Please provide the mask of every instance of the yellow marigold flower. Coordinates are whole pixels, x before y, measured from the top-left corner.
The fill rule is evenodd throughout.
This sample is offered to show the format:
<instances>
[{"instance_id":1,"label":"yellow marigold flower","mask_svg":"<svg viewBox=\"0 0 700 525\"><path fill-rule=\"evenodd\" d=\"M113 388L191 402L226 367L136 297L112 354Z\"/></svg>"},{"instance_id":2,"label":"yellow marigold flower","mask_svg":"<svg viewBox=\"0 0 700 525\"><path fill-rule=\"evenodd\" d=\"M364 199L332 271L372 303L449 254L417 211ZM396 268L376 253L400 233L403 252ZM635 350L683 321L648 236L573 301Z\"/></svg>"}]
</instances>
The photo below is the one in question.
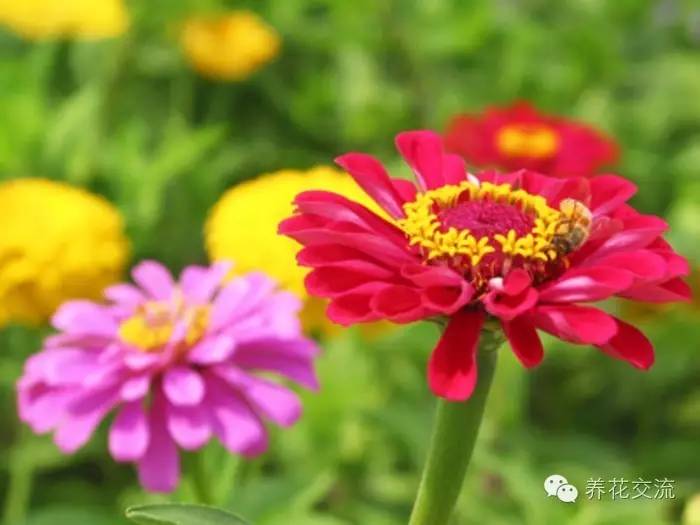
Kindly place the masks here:
<instances>
[{"instance_id":1,"label":"yellow marigold flower","mask_svg":"<svg viewBox=\"0 0 700 525\"><path fill-rule=\"evenodd\" d=\"M295 257L299 247L295 241L277 234L278 225L281 220L291 215L293 211L292 201L299 192L307 190L331 190L366 206L376 213L385 215L372 200L364 193L348 174L330 167L319 166L306 171L284 170L264 175L230 188L212 208L205 227L206 247L211 260L229 259L235 262L234 272L241 273L256 270L262 270L276 279L286 288L305 300L305 307L302 313L302 320L307 331L318 331L328 336L341 328L329 322L325 315L325 301L308 296L303 283L304 278L308 270L297 265ZM370 330L376 334L378 326L371 326ZM381 325L379 332L386 323L375 323Z\"/></svg>"},{"instance_id":2,"label":"yellow marigold flower","mask_svg":"<svg viewBox=\"0 0 700 525\"><path fill-rule=\"evenodd\" d=\"M683 515L683 525L700 525L700 492L691 497L688 502L685 508Z\"/></svg>"},{"instance_id":3,"label":"yellow marigold flower","mask_svg":"<svg viewBox=\"0 0 700 525\"><path fill-rule=\"evenodd\" d=\"M18 179L0 183L0 312L0 326L10 322L39 323L47 319L60 304L68 299L81 298L97 299L105 287L119 280L126 264L129 250L121 217L117 210L103 198L66 184L42 179Z\"/></svg>"},{"instance_id":4,"label":"yellow marigold flower","mask_svg":"<svg viewBox=\"0 0 700 525\"><path fill-rule=\"evenodd\" d=\"M181 36L181 45L188 60L194 68L204 76L222 80L240 80L245 79L277 55L280 47L280 38L273 28L252 12L246 11L233 11L225 15L212 18L196 17L185 21Z\"/></svg>"},{"instance_id":5,"label":"yellow marigold flower","mask_svg":"<svg viewBox=\"0 0 700 525\"><path fill-rule=\"evenodd\" d=\"M125 32L129 24L129 18L123 0L0 0L0 24L4 25L26 38L34 40L61 37L67 37L93 39L107 38L117 36Z\"/></svg>"}]
</instances>

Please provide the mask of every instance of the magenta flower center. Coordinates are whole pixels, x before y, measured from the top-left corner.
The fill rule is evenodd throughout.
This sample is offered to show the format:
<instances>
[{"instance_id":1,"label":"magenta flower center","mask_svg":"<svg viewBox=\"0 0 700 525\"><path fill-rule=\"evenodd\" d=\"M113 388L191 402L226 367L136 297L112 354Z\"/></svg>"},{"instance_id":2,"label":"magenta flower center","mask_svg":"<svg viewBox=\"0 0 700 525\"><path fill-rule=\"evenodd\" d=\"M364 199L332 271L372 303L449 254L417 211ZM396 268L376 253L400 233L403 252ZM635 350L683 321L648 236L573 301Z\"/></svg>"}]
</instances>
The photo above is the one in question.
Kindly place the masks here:
<instances>
[{"instance_id":1,"label":"magenta flower center","mask_svg":"<svg viewBox=\"0 0 700 525\"><path fill-rule=\"evenodd\" d=\"M452 227L462 231L467 230L476 238L488 237L492 238L496 234L506 234L511 230L515 231L518 236L523 236L532 230L534 223L534 217L518 208L509 204L487 200L480 200L462 202L453 207L440 210L437 215L444 231Z\"/></svg>"}]
</instances>

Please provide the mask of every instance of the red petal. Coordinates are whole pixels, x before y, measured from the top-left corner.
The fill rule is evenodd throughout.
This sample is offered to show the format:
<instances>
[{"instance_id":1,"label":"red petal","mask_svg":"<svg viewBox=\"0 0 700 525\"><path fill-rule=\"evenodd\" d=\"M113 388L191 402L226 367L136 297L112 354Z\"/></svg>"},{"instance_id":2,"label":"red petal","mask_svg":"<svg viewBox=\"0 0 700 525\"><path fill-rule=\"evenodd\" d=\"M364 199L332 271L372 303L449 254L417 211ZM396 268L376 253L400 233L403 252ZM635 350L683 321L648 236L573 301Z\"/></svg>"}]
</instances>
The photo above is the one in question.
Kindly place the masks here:
<instances>
[{"instance_id":1,"label":"red petal","mask_svg":"<svg viewBox=\"0 0 700 525\"><path fill-rule=\"evenodd\" d=\"M428 379L431 390L438 396L453 401L464 401L470 397L475 387L477 378L476 354L481 330L485 317L484 313L479 311L461 311L451 318L446 329L431 356L428 366Z\"/></svg>"},{"instance_id":2,"label":"red petal","mask_svg":"<svg viewBox=\"0 0 700 525\"><path fill-rule=\"evenodd\" d=\"M395 226L364 206L343 196L330 192L320 191L306 191L301 193L295 198L294 202L302 216L318 216L332 222L341 222L350 223L360 227L361 231L370 231L381 235L401 245L405 244L405 234Z\"/></svg>"},{"instance_id":3,"label":"red petal","mask_svg":"<svg viewBox=\"0 0 700 525\"><path fill-rule=\"evenodd\" d=\"M532 309L538 303L538 291L532 288L528 289L516 296L510 295L496 291L490 292L484 296L482 300L488 312L501 319L508 321Z\"/></svg>"},{"instance_id":4,"label":"red petal","mask_svg":"<svg viewBox=\"0 0 700 525\"><path fill-rule=\"evenodd\" d=\"M359 250L341 245L328 244L326 245L319 245L307 246L301 249L297 255L297 260L300 265L311 267L320 267L348 261L365 261L380 265L379 261L368 256Z\"/></svg>"},{"instance_id":5,"label":"red petal","mask_svg":"<svg viewBox=\"0 0 700 525\"><path fill-rule=\"evenodd\" d=\"M407 323L422 319L426 317L426 312L419 292L406 286L398 285L388 286L374 295L370 301L370 305L374 312L381 317L397 323Z\"/></svg>"},{"instance_id":6,"label":"red petal","mask_svg":"<svg viewBox=\"0 0 700 525\"><path fill-rule=\"evenodd\" d=\"M607 344L599 346L600 349L613 357L627 361L635 367L641 369L647 370L654 364L654 352L653 345L643 333L633 326L616 318L617 328L617 332L610 340Z\"/></svg>"},{"instance_id":7,"label":"red petal","mask_svg":"<svg viewBox=\"0 0 700 525\"><path fill-rule=\"evenodd\" d=\"M309 294L319 297L331 298L353 292L360 287L366 293L386 286L386 282L391 280L394 273L367 263L353 267L343 264L338 267L325 266L320 268L316 268L305 277L304 283Z\"/></svg>"},{"instance_id":8,"label":"red petal","mask_svg":"<svg viewBox=\"0 0 700 525\"><path fill-rule=\"evenodd\" d=\"M522 269L515 269L508 274L501 284L497 279L492 280L491 285L491 291L484 296L482 300L488 312L498 317L503 320L509 321L529 310L537 304L539 295L537 290L531 287L531 278L529 274Z\"/></svg>"},{"instance_id":9,"label":"red petal","mask_svg":"<svg viewBox=\"0 0 700 525\"><path fill-rule=\"evenodd\" d=\"M562 277L540 291L540 302L546 302L565 303L595 301L603 300L630 287L634 280L632 273L628 271L612 267L603 267L598 266L587 268L578 268L565 273Z\"/></svg>"},{"instance_id":10,"label":"red petal","mask_svg":"<svg viewBox=\"0 0 700 525\"><path fill-rule=\"evenodd\" d=\"M661 279L667 274L667 264L664 257L648 250L635 250L613 253L596 259L590 265L620 268L632 273L637 279L641 279L647 281Z\"/></svg>"},{"instance_id":11,"label":"red petal","mask_svg":"<svg viewBox=\"0 0 700 525\"><path fill-rule=\"evenodd\" d=\"M631 182L621 177L614 175L600 175L590 179L591 191L591 202L590 207L592 212L596 215L601 215L610 213L629 200L637 191L637 186Z\"/></svg>"},{"instance_id":12,"label":"red petal","mask_svg":"<svg viewBox=\"0 0 700 525\"><path fill-rule=\"evenodd\" d=\"M360 153L348 153L335 159L336 163L345 169L362 189L393 217L404 217L402 206L404 201L394 187L388 174L380 162L372 156Z\"/></svg>"},{"instance_id":13,"label":"red petal","mask_svg":"<svg viewBox=\"0 0 700 525\"><path fill-rule=\"evenodd\" d=\"M535 326L566 341L578 344L605 344L615 335L617 328L614 318L599 309L574 305L553 305L549 306L540 306L536 308L533 318Z\"/></svg>"},{"instance_id":14,"label":"red petal","mask_svg":"<svg viewBox=\"0 0 700 525\"><path fill-rule=\"evenodd\" d=\"M391 179L392 184L404 202L409 202L414 201L417 193L417 189L415 185L412 181L404 179Z\"/></svg>"},{"instance_id":15,"label":"red petal","mask_svg":"<svg viewBox=\"0 0 700 525\"><path fill-rule=\"evenodd\" d=\"M688 284L680 278L674 278L662 284L636 287L626 291L619 295L625 298L644 302L655 303L686 302L692 300L692 290Z\"/></svg>"},{"instance_id":16,"label":"red petal","mask_svg":"<svg viewBox=\"0 0 700 525\"><path fill-rule=\"evenodd\" d=\"M325 245L339 245L359 250L374 258L378 259L388 265L399 265L416 262L416 258L405 249L395 245L379 235L368 233L345 232L336 228L337 225L330 224L316 227L307 227L294 221L300 216L295 216L280 223L279 233L287 236L306 246Z\"/></svg>"},{"instance_id":17,"label":"red petal","mask_svg":"<svg viewBox=\"0 0 700 525\"><path fill-rule=\"evenodd\" d=\"M502 321L502 326L505 334L509 341L511 347L516 356L525 367L530 368L539 365L543 358L544 352L542 343L531 320L525 316L521 316L509 322Z\"/></svg>"},{"instance_id":18,"label":"red petal","mask_svg":"<svg viewBox=\"0 0 700 525\"><path fill-rule=\"evenodd\" d=\"M377 320L381 318L371 309L370 304L371 294L351 293L332 300L327 309L327 315L330 320L344 326L349 326L358 323Z\"/></svg>"},{"instance_id":19,"label":"red petal","mask_svg":"<svg viewBox=\"0 0 700 525\"><path fill-rule=\"evenodd\" d=\"M397 135L396 140L397 148L413 171L420 187L425 190L440 187L446 183L443 174L443 147L441 137L433 131L406 131Z\"/></svg>"},{"instance_id":20,"label":"red petal","mask_svg":"<svg viewBox=\"0 0 700 525\"><path fill-rule=\"evenodd\" d=\"M460 156L455 154L445 154L443 157L443 173L446 184L458 184L462 182L466 179L466 173L467 173L464 159Z\"/></svg>"}]
</instances>

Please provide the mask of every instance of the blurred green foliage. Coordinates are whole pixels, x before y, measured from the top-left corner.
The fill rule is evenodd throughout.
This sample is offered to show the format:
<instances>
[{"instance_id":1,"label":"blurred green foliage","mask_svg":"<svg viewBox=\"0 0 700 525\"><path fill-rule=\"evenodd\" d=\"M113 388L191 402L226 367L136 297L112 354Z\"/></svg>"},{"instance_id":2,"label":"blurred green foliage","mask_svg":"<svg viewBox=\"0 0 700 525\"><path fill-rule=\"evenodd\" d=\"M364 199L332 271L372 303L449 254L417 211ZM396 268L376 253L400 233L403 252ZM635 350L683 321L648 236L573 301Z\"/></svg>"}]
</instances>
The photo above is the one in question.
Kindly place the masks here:
<instances>
[{"instance_id":1,"label":"blurred green foliage","mask_svg":"<svg viewBox=\"0 0 700 525\"><path fill-rule=\"evenodd\" d=\"M106 42L24 42L9 33L0 34L0 178L39 176L70 181L106 195L124 212L137 258L157 257L175 269L204 259L201 230L207 210L226 187L265 171L327 163L340 152L362 149L379 155L397 170L401 169L391 144L396 131L422 127L442 129L451 114L526 97L544 109L587 120L618 138L624 152L618 171L641 186L635 203L641 210L669 217L676 248L700 263L700 6L695 0L421 0L262 0L256 1L136 0L129 4L135 21L126 37ZM547 359L539 369L526 372L504 348L475 457L454 524L664 525L679 522L685 500L700 490L700 351L699 308L632 310L613 304L648 330L658 349L658 361L650 373L642 374L593 351L549 341ZM411 326L367 344L353 330L328 345L320 362L321 394L305 395L305 418L291 431L276 432L270 455L238 465L212 445L206 450L212 483L218 486L218 501L260 525L405 524L426 450L433 404L424 379L425 360L437 336L432 326ZM45 438L30 437L14 415L13 384L27 355L38 347L40 334L16 326L0 333L0 391L2 404L0 491L6 498L6 525L117 524L126 505L192 499L187 481L174 497L146 496L138 488L132 468L115 464L106 456L104 432L75 457L62 457ZM283 35L283 51L276 61L244 83L229 84L204 81L188 69L177 47L177 27L185 15L227 7L252 7ZM675 500L589 501L583 492L587 478L670 478L676 481ZM543 494L543 479L556 471L580 488L579 502L567 506Z\"/></svg>"}]
</instances>

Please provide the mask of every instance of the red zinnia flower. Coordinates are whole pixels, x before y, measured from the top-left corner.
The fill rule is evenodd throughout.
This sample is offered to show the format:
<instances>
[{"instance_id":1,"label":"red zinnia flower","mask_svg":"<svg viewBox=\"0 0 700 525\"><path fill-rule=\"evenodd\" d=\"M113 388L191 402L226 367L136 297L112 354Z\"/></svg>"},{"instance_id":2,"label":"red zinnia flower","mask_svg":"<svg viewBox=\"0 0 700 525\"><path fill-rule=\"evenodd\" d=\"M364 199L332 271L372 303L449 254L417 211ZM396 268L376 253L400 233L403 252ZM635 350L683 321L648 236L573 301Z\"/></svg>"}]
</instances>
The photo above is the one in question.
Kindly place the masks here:
<instances>
[{"instance_id":1,"label":"red zinnia flower","mask_svg":"<svg viewBox=\"0 0 700 525\"><path fill-rule=\"evenodd\" d=\"M445 135L445 146L449 151L462 155L468 162L478 166L499 168L507 170L530 169L553 177L592 176L603 166L614 163L618 156L618 148L612 140L587 125L551 115L540 113L527 102L519 102L507 108L490 108L482 115L459 115L453 118Z\"/></svg>"},{"instance_id":2,"label":"red zinnia flower","mask_svg":"<svg viewBox=\"0 0 700 525\"><path fill-rule=\"evenodd\" d=\"M429 318L447 320L446 328L429 362L428 377L434 394L454 401L469 398L476 383L475 353L483 325L499 323L517 357L527 368L539 364L544 352L536 330L545 331L571 343L592 345L643 370L651 367L654 358L652 345L638 329L596 308L581 304L601 300L614 295L634 300L666 302L687 300L691 293L681 277L688 273L688 264L661 237L668 225L656 216L640 214L625 203L637 190L632 183L613 175L584 178L555 179L526 170L505 174L489 171L476 176L467 173L460 156L444 153L439 135L425 130L399 134L396 145L415 174L418 187L406 180L392 179L375 157L351 152L336 160L393 219L387 222L363 206L329 191L308 191L296 196L297 213L280 224L280 232L305 245L298 255L299 264L313 268L305 282L310 294L331 299L327 316L342 325L385 319L402 324Z\"/></svg>"}]
</instances>

